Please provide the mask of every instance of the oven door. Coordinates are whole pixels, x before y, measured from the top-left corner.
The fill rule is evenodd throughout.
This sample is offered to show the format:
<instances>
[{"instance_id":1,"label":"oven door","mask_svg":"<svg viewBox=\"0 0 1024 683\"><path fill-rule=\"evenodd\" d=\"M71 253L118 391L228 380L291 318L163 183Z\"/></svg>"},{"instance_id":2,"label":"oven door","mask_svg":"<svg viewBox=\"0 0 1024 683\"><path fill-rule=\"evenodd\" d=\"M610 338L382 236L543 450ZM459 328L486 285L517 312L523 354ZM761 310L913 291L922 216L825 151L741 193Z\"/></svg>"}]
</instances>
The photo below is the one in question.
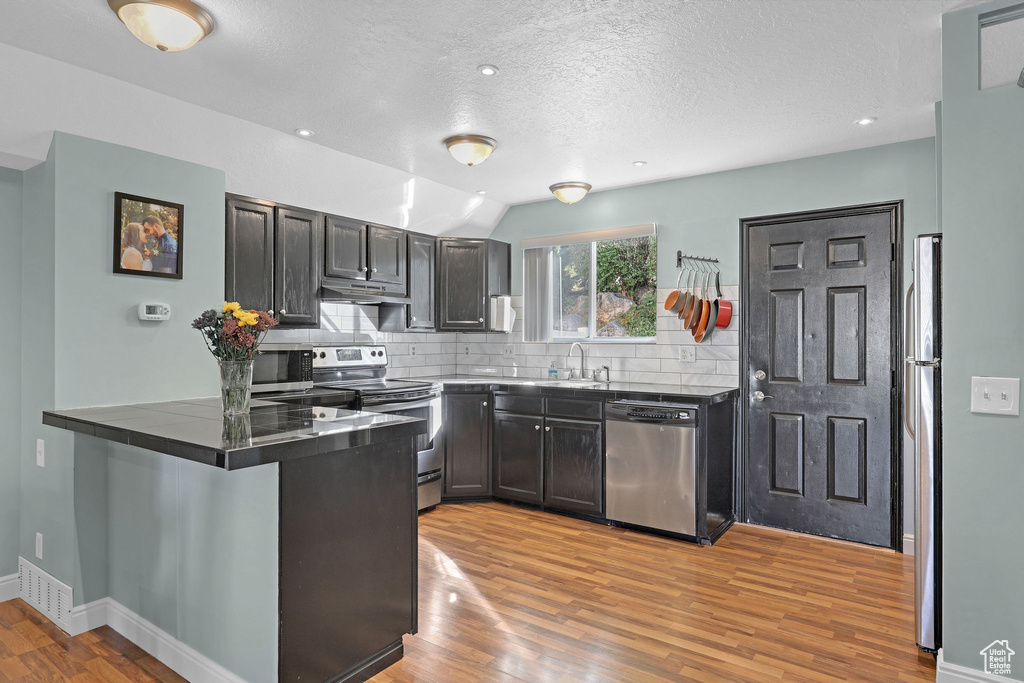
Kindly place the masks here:
<instances>
[{"instance_id":1,"label":"oven door","mask_svg":"<svg viewBox=\"0 0 1024 683\"><path fill-rule=\"evenodd\" d=\"M435 395L419 400L385 403L373 405L364 405L361 410L398 415L426 420L428 424L428 434L417 436L418 465L417 474L422 475L441 470L443 462L442 442L440 433L442 402L440 395Z\"/></svg>"}]
</instances>

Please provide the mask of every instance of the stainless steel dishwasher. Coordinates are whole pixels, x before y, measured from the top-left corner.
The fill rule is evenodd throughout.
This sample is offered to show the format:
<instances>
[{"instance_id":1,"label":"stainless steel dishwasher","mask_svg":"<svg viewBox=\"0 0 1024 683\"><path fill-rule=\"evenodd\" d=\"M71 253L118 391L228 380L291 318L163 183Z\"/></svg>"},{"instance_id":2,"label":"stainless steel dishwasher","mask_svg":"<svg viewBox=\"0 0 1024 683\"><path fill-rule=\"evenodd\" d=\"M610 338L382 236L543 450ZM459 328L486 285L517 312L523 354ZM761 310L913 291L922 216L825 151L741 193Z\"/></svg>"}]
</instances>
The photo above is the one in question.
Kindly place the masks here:
<instances>
[{"instance_id":1,"label":"stainless steel dishwasher","mask_svg":"<svg viewBox=\"0 0 1024 683\"><path fill-rule=\"evenodd\" d=\"M620 400L606 403L606 515L608 519L665 531L696 536L696 448L697 406L682 404Z\"/></svg>"}]
</instances>

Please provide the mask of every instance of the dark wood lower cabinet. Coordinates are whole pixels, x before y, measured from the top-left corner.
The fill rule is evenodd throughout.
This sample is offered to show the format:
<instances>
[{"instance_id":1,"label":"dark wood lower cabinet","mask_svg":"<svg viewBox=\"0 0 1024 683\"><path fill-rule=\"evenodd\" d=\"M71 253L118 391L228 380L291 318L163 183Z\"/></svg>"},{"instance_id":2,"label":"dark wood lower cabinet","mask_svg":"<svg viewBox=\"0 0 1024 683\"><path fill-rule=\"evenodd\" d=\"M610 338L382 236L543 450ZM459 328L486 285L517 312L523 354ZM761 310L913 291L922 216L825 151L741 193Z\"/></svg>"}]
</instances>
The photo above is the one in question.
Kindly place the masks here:
<instances>
[{"instance_id":1,"label":"dark wood lower cabinet","mask_svg":"<svg viewBox=\"0 0 1024 683\"><path fill-rule=\"evenodd\" d=\"M493 419L493 495L500 498L540 505L546 508L599 516L604 513L604 462L603 421L599 419L575 419L579 417L600 417L602 413L600 401L582 400L542 399L538 397L497 394L494 398L496 408ZM509 412L509 408L522 412Z\"/></svg>"},{"instance_id":2,"label":"dark wood lower cabinet","mask_svg":"<svg viewBox=\"0 0 1024 683\"><path fill-rule=\"evenodd\" d=\"M445 458L443 499L482 497L491 495L490 394L485 392L475 393L453 393L444 395L443 416L445 447Z\"/></svg>"},{"instance_id":3,"label":"dark wood lower cabinet","mask_svg":"<svg viewBox=\"0 0 1024 683\"><path fill-rule=\"evenodd\" d=\"M603 455L602 422L564 419L547 417L545 421L544 458L545 463L544 486L544 506L597 515L603 514Z\"/></svg>"},{"instance_id":4,"label":"dark wood lower cabinet","mask_svg":"<svg viewBox=\"0 0 1024 683\"><path fill-rule=\"evenodd\" d=\"M514 500L538 504L543 503L543 484L544 418L536 415L523 415L499 411L494 412L493 493L498 496Z\"/></svg>"}]
</instances>

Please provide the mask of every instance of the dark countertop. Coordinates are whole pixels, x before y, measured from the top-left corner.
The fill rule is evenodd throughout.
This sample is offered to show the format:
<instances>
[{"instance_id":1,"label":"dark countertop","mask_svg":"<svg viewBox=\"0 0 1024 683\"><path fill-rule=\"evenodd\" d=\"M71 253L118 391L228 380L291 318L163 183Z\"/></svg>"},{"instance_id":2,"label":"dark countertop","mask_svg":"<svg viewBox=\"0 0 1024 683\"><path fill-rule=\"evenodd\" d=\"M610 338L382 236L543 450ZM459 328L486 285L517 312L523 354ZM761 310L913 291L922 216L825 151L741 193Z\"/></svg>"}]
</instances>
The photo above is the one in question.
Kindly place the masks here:
<instances>
[{"instance_id":1,"label":"dark countertop","mask_svg":"<svg viewBox=\"0 0 1024 683\"><path fill-rule=\"evenodd\" d=\"M581 383L577 381L565 380L556 381L539 379L455 375L416 378L441 383L446 392L468 392L485 390L515 393L537 393L570 397L609 400L625 399L698 404L711 404L736 399L739 389L724 387L686 386L677 389L670 385L647 384L623 382L599 383Z\"/></svg>"},{"instance_id":2,"label":"dark countertop","mask_svg":"<svg viewBox=\"0 0 1024 683\"><path fill-rule=\"evenodd\" d=\"M253 398L249 416L224 418L219 397L155 403L62 410L44 411L42 422L47 425L142 448L230 470L289 460L402 438L410 438L425 433L427 428L424 420L394 415L351 411L342 409L278 403Z\"/></svg>"}]
</instances>

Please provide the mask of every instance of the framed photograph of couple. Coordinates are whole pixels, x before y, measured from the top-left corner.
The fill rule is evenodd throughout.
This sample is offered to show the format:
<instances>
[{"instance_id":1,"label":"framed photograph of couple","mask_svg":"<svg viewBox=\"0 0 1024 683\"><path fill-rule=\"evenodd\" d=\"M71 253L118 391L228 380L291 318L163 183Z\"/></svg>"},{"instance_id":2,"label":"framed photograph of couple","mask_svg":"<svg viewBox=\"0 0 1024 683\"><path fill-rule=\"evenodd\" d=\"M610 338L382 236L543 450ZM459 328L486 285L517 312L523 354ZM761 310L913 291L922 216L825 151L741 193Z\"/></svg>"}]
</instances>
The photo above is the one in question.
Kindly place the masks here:
<instances>
[{"instance_id":1,"label":"framed photograph of couple","mask_svg":"<svg viewBox=\"0 0 1024 683\"><path fill-rule=\"evenodd\" d=\"M114 193L113 273L182 279L183 205L119 192Z\"/></svg>"}]
</instances>

